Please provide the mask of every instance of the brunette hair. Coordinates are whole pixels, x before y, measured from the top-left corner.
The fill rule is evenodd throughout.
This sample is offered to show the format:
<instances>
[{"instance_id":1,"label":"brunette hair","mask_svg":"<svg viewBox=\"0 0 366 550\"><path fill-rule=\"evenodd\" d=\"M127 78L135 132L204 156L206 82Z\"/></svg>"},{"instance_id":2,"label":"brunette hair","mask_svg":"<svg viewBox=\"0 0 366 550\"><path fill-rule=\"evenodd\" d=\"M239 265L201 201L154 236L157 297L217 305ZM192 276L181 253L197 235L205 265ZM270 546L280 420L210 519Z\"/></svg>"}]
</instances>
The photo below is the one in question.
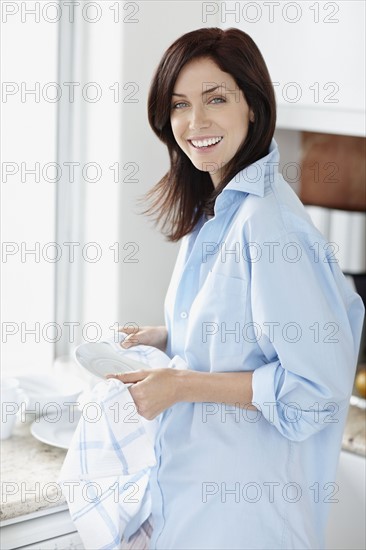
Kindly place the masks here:
<instances>
[{"instance_id":1,"label":"brunette hair","mask_svg":"<svg viewBox=\"0 0 366 550\"><path fill-rule=\"evenodd\" d=\"M165 52L152 79L148 97L148 117L150 125L160 140L167 145L170 159L170 169L158 183L143 196L142 201L153 199L151 206L143 214L156 215L155 220L163 220L162 231L168 225L168 231L164 233L169 241L178 241L192 230L203 213L212 215L215 201L217 196L237 173L268 154L269 147L274 133L276 120L276 105L274 91L266 64L258 48L249 35L238 29L202 28L185 34L176 40ZM199 58L209 58L215 62L222 71L230 74L243 93L249 107L254 113L254 122L250 122L246 138L234 157L222 168L223 177L219 185L215 190L208 172L198 170L177 144L172 131L170 120L172 95L176 81L181 70L187 62Z\"/></svg>"}]
</instances>

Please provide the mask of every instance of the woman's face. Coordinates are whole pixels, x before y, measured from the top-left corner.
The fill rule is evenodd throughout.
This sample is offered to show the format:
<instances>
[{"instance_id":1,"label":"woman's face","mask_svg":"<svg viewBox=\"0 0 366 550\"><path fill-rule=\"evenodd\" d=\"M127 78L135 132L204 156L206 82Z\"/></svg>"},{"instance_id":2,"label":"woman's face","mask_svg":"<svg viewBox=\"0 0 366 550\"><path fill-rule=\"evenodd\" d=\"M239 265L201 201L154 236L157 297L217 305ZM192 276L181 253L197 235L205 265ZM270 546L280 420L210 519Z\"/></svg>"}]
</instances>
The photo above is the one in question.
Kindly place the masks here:
<instances>
[{"instance_id":1,"label":"woman's face","mask_svg":"<svg viewBox=\"0 0 366 550\"><path fill-rule=\"evenodd\" d=\"M188 62L182 69L178 76L171 99L171 126L177 144L190 159L196 168L203 171L209 172L213 183L215 187L220 183L222 167L232 159L247 136L249 120L253 120L253 114L248 105L242 92L231 75L222 71L213 60L206 58L200 58Z\"/></svg>"}]
</instances>

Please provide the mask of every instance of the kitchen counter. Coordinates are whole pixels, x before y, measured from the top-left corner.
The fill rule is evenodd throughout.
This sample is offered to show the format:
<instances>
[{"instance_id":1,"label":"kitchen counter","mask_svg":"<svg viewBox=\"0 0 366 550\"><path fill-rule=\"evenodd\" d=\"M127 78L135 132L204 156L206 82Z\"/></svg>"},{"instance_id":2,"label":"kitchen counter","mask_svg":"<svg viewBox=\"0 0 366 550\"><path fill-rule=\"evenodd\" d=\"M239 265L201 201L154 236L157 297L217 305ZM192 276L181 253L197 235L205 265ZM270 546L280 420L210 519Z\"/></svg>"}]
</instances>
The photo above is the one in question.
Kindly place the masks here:
<instances>
[{"instance_id":1,"label":"kitchen counter","mask_svg":"<svg viewBox=\"0 0 366 550\"><path fill-rule=\"evenodd\" d=\"M342 449L362 456L366 456L366 410L356 406L351 405L349 409L347 420L343 436Z\"/></svg>"},{"instance_id":2,"label":"kitchen counter","mask_svg":"<svg viewBox=\"0 0 366 550\"><path fill-rule=\"evenodd\" d=\"M1 472L2 486L0 519L3 521L58 506L65 505L65 500L56 481L67 451L38 442L30 433L30 423L22 424L18 422L13 435L10 439L2 441L1 459ZM342 444L343 450L366 457L366 424L365 417L366 411L351 405L348 416Z\"/></svg>"},{"instance_id":3,"label":"kitchen counter","mask_svg":"<svg viewBox=\"0 0 366 550\"><path fill-rule=\"evenodd\" d=\"M3 521L65 504L65 500L56 481L67 451L42 443L33 437L30 432L31 422L23 423L18 421L11 438L1 441L1 497L0 520Z\"/></svg>"}]
</instances>

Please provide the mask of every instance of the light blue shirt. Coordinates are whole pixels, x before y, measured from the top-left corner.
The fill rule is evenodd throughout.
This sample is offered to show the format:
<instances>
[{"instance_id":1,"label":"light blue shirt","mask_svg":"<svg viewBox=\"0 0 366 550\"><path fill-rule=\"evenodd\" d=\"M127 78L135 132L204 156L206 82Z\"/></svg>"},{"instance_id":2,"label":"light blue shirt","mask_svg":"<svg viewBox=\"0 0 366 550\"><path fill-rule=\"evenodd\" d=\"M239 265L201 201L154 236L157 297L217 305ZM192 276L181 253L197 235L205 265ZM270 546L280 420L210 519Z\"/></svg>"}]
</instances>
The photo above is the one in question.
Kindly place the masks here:
<instances>
[{"instance_id":1,"label":"light blue shirt","mask_svg":"<svg viewBox=\"0 0 366 550\"><path fill-rule=\"evenodd\" d=\"M340 270L334 250L314 226L299 198L278 172L279 156L277 145L273 139L268 155L238 174L216 199L214 216L208 220L203 216L193 231L182 239L165 302L165 320L168 331L167 352L169 356L180 355L192 370L207 372L253 371L253 401L258 411L217 403L199 403L179 402L161 414L155 449L157 460L150 479L154 530L149 548L167 550L228 549L322 549L330 501L337 500L336 470L356 366L364 312L363 302Z\"/></svg>"}]
</instances>

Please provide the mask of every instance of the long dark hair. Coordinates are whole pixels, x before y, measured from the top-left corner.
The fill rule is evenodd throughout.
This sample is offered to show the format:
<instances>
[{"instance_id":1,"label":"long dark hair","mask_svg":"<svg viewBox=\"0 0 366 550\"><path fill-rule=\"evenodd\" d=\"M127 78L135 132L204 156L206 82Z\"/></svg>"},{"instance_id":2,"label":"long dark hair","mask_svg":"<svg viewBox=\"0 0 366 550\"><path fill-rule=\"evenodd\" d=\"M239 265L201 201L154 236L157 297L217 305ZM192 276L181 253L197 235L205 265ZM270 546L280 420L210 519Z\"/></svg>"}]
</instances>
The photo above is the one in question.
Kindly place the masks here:
<instances>
[{"instance_id":1,"label":"long dark hair","mask_svg":"<svg viewBox=\"0 0 366 550\"><path fill-rule=\"evenodd\" d=\"M236 174L254 162L267 155L274 132L276 120L276 107L274 91L266 64L258 48L250 36L238 29L203 28L185 34L176 40L165 52L153 76L148 97L148 119L153 130L160 140L167 145L170 159L170 169L158 183L143 196L142 202L152 199L152 205L141 213L155 216L155 222L162 221L162 232L168 225L168 231L164 233L169 241L177 241L192 230L203 213L213 215L216 197ZM175 141L170 122L172 93L179 74L186 63L196 58L211 58L223 72L229 73L243 93L249 107L254 113L254 123L250 122L246 139L232 159L223 168L223 176L219 186L215 190L208 172L198 170Z\"/></svg>"}]
</instances>

